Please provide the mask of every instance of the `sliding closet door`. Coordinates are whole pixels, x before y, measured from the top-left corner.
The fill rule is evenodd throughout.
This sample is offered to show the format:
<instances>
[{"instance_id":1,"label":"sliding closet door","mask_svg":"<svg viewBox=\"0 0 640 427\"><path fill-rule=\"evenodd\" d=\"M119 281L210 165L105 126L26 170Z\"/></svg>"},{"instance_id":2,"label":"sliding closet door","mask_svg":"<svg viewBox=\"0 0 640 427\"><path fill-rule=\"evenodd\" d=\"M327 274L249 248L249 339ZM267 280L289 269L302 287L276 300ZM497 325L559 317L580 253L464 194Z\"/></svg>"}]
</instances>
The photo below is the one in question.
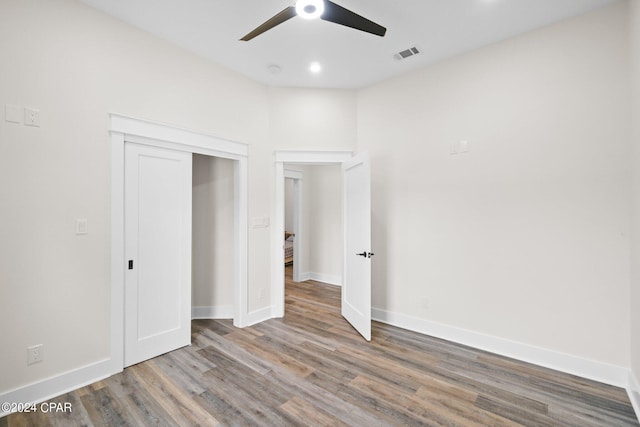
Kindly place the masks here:
<instances>
[{"instance_id":1,"label":"sliding closet door","mask_svg":"<svg viewBox=\"0 0 640 427\"><path fill-rule=\"evenodd\" d=\"M129 366L189 344L190 340L191 282L192 162L191 153L163 149L150 146L127 143L125 147L125 250L127 261L125 283L125 366Z\"/></svg>"}]
</instances>

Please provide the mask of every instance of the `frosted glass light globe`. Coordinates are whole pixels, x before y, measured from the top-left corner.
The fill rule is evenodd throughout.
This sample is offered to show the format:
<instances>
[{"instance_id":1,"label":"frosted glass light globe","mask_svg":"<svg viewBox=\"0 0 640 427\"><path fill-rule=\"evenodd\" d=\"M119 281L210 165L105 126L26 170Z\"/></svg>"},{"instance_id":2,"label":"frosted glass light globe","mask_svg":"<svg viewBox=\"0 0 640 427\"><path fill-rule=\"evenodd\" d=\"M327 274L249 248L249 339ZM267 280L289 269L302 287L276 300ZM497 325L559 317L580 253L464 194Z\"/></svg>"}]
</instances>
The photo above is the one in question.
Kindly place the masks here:
<instances>
[{"instance_id":1,"label":"frosted glass light globe","mask_svg":"<svg viewBox=\"0 0 640 427\"><path fill-rule=\"evenodd\" d=\"M324 0L298 0L296 3L296 11L297 15L305 19L314 19L320 17L324 11Z\"/></svg>"}]
</instances>

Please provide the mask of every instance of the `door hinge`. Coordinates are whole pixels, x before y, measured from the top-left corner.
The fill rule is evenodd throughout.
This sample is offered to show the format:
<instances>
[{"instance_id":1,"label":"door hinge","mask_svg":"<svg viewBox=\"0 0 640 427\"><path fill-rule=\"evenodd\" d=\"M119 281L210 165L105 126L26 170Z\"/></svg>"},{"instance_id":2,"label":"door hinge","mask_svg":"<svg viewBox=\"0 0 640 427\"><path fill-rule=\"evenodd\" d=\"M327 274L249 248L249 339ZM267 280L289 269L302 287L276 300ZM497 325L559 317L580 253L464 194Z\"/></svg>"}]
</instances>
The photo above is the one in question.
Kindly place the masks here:
<instances>
[{"instance_id":1,"label":"door hinge","mask_svg":"<svg viewBox=\"0 0 640 427\"><path fill-rule=\"evenodd\" d=\"M131 270L133 269L133 260L129 260L128 263L128 269Z\"/></svg>"}]
</instances>

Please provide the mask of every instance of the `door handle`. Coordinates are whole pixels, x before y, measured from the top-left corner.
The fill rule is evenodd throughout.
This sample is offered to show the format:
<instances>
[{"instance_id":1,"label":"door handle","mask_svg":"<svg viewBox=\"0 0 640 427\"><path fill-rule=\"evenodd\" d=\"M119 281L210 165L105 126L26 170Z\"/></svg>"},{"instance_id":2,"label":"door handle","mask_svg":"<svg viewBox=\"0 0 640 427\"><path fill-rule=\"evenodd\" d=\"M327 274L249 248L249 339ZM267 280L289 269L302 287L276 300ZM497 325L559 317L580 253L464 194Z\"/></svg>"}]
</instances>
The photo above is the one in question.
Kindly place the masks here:
<instances>
[{"instance_id":1,"label":"door handle","mask_svg":"<svg viewBox=\"0 0 640 427\"><path fill-rule=\"evenodd\" d=\"M356 254L357 256L361 256L366 258L370 258L376 254L369 252L365 251L365 252Z\"/></svg>"}]
</instances>

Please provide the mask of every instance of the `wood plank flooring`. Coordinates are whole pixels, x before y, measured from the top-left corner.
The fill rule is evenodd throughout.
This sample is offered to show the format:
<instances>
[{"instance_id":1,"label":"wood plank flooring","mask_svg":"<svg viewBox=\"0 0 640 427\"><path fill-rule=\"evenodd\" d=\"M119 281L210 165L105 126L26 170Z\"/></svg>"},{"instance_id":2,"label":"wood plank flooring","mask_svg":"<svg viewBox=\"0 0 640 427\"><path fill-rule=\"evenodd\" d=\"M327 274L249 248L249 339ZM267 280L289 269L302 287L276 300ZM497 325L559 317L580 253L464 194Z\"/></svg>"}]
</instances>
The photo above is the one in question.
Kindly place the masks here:
<instances>
[{"instance_id":1,"label":"wood plank flooring","mask_svg":"<svg viewBox=\"0 0 640 427\"><path fill-rule=\"evenodd\" d=\"M289 267L286 285L286 317L239 330L226 320L197 320L192 323L192 345L125 369L123 373L56 398L53 402L72 403L72 413L44 414L13 414L0 421L0 426L189 426L193 425L212 426L389 426L394 425L415 426L639 426L638 422L624 390L538 367L379 323L374 323L372 343L365 342L340 315L340 288L315 282L293 283Z\"/></svg>"}]
</instances>

